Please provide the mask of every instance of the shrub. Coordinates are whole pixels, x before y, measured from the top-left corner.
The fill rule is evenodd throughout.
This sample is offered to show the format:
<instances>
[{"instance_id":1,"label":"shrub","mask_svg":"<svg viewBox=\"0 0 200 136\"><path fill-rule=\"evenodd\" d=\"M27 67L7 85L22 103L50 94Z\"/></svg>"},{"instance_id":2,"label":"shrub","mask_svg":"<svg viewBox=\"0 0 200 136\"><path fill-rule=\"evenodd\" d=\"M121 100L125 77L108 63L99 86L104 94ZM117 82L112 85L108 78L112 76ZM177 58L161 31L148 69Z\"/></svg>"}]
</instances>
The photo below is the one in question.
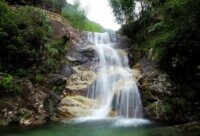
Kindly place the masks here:
<instances>
[{"instance_id":1,"label":"shrub","mask_svg":"<svg viewBox=\"0 0 200 136\"><path fill-rule=\"evenodd\" d=\"M36 83L42 83L40 82L44 81L44 75L40 74L36 74L35 78L34 78Z\"/></svg>"},{"instance_id":2,"label":"shrub","mask_svg":"<svg viewBox=\"0 0 200 136\"><path fill-rule=\"evenodd\" d=\"M8 74L9 75L6 74L2 76L0 82L0 86L4 88L3 89L9 90L13 88L13 77L12 76Z\"/></svg>"},{"instance_id":3,"label":"shrub","mask_svg":"<svg viewBox=\"0 0 200 136\"><path fill-rule=\"evenodd\" d=\"M13 76L9 74L3 73L0 72L0 91L1 91L0 93L15 93L13 94L19 93L21 89L20 88L16 83L15 80Z\"/></svg>"}]
</instances>

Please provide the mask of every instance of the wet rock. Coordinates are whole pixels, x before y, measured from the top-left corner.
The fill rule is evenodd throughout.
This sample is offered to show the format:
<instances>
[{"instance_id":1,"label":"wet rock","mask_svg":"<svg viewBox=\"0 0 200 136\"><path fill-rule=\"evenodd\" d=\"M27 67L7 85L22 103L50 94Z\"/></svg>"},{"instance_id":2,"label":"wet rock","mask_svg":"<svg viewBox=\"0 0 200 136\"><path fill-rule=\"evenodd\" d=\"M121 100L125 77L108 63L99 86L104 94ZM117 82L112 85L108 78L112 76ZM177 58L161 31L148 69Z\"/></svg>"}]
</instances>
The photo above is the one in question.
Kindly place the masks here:
<instances>
[{"instance_id":1,"label":"wet rock","mask_svg":"<svg viewBox=\"0 0 200 136\"><path fill-rule=\"evenodd\" d=\"M47 114L50 114L50 116L54 114L52 113L54 113L56 109L58 104L60 103L61 99L60 97L54 94L50 94L44 101L44 106L45 110L49 113Z\"/></svg>"},{"instance_id":2,"label":"wet rock","mask_svg":"<svg viewBox=\"0 0 200 136\"><path fill-rule=\"evenodd\" d=\"M68 61L72 62L72 63L77 65L81 65L89 61L91 58L87 58L83 53L81 53L80 49L76 49L74 48L73 50L69 50L68 54L67 52L67 57L66 57Z\"/></svg>"},{"instance_id":3,"label":"wet rock","mask_svg":"<svg viewBox=\"0 0 200 136\"><path fill-rule=\"evenodd\" d=\"M144 112L146 117L154 119L162 119L164 120L169 118L167 114L169 111L171 107L170 104L165 102L166 98L170 98L172 94L174 87L172 82L167 74L160 71L156 63L157 62L155 62L144 57L133 67L137 70L137 78L139 88L143 102Z\"/></svg>"},{"instance_id":4,"label":"wet rock","mask_svg":"<svg viewBox=\"0 0 200 136\"><path fill-rule=\"evenodd\" d=\"M176 125L174 126L179 129L177 130L180 132L197 131L198 129L200 135L200 121L196 120L198 121L189 122L184 124Z\"/></svg>"},{"instance_id":5,"label":"wet rock","mask_svg":"<svg viewBox=\"0 0 200 136\"><path fill-rule=\"evenodd\" d=\"M59 74L50 74L49 77L56 86L61 86L66 84L67 82L66 77Z\"/></svg>"},{"instance_id":6,"label":"wet rock","mask_svg":"<svg viewBox=\"0 0 200 136\"><path fill-rule=\"evenodd\" d=\"M62 67L61 67L59 71L60 74L66 77L68 77L74 73L73 68L70 66L66 65Z\"/></svg>"},{"instance_id":7,"label":"wet rock","mask_svg":"<svg viewBox=\"0 0 200 136\"><path fill-rule=\"evenodd\" d=\"M119 34L116 34L116 38L112 40L115 40L116 46L118 48L125 49L129 49L132 44L131 40L127 37Z\"/></svg>"},{"instance_id":8,"label":"wet rock","mask_svg":"<svg viewBox=\"0 0 200 136\"><path fill-rule=\"evenodd\" d=\"M26 78L18 81L18 83L22 91L21 92L19 96L11 97L2 97L0 103L0 125L9 125L13 124L26 125L33 125L46 123L51 116L52 116L55 109L59 102L60 102L58 97L54 94L47 88L43 86L37 86L33 85L31 81Z\"/></svg>"},{"instance_id":9,"label":"wet rock","mask_svg":"<svg viewBox=\"0 0 200 136\"><path fill-rule=\"evenodd\" d=\"M67 96L63 98L62 99L58 106L57 107L56 113L52 118L52 120L59 120L63 119L67 117L67 118L78 117L82 117L87 116L91 114L91 112L90 110L93 105L94 107L95 101L82 96L76 95L74 96Z\"/></svg>"},{"instance_id":10,"label":"wet rock","mask_svg":"<svg viewBox=\"0 0 200 136\"><path fill-rule=\"evenodd\" d=\"M80 50L81 53L85 55L83 56L86 56L88 58L94 58L96 56L96 52L94 46L95 45L88 45L88 46Z\"/></svg>"},{"instance_id":11,"label":"wet rock","mask_svg":"<svg viewBox=\"0 0 200 136\"><path fill-rule=\"evenodd\" d=\"M32 93L34 93L34 87L32 83L33 82L29 82L31 81L29 80L25 78L26 79L23 79L19 81L20 85L22 88L22 92L20 94L21 98L25 100L29 99L28 98L27 96L28 96Z\"/></svg>"},{"instance_id":12,"label":"wet rock","mask_svg":"<svg viewBox=\"0 0 200 136\"><path fill-rule=\"evenodd\" d=\"M69 51L67 55L67 59L72 62L74 62L80 65L81 64L88 63L86 62L92 61L95 55L95 54L94 50L90 49L85 49L79 48L81 47L77 44L74 45L76 46L72 48L74 49L69 49ZM87 67L90 68L90 66Z\"/></svg>"},{"instance_id":13,"label":"wet rock","mask_svg":"<svg viewBox=\"0 0 200 136\"><path fill-rule=\"evenodd\" d=\"M93 83L96 77L96 74L92 71L88 70L82 66L76 66L78 67L73 67L74 73L75 74L73 74L67 79L67 83L66 88L68 90L74 91L78 93L80 92L84 92L86 95L89 86Z\"/></svg>"}]
</instances>

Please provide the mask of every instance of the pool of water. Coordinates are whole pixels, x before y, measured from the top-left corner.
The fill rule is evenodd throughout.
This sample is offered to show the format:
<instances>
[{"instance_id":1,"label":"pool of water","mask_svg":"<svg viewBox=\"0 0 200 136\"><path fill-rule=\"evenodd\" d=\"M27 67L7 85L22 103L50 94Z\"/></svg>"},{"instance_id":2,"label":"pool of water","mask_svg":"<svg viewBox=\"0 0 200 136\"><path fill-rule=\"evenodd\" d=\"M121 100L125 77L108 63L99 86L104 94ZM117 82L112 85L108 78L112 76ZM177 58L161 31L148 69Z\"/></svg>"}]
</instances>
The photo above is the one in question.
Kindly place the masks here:
<instances>
[{"instance_id":1,"label":"pool of water","mask_svg":"<svg viewBox=\"0 0 200 136\"><path fill-rule=\"evenodd\" d=\"M175 130L171 129L170 130L166 129L161 129L163 128L161 127L166 128L164 124L154 122L146 120L134 120L112 119L94 120L77 119L73 120L67 120L60 122L51 122L45 125L32 127L6 127L4 128L0 127L0 136L174 136L178 135Z\"/></svg>"}]
</instances>

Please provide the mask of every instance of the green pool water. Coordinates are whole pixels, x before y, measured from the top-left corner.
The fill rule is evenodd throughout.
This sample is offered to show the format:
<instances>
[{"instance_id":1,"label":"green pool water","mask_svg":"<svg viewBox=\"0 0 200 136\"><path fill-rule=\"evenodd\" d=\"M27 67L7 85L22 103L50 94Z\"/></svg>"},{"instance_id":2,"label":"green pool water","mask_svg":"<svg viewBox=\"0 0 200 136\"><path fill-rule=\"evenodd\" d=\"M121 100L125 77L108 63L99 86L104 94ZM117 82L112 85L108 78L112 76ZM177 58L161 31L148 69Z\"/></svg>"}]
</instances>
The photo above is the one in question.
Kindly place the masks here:
<instances>
[{"instance_id":1,"label":"green pool water","mask_svg":"<svg viewBox=\"0 0 200 136\"><path fill-rule=\"evenodd\" d=\"M136 120L127 121L116 119L105 119L103 120L87 120L89 121L81 120L68 120L60 122L51 122L47 124L41 126L27 127L8 127L0 128L0 136L179 136L179 134L173 128L167 129L166 125L164 124L154 122L145 120L135 121ZM185 134L180 135L181 136Z\"/></svg>"}]
</instances>

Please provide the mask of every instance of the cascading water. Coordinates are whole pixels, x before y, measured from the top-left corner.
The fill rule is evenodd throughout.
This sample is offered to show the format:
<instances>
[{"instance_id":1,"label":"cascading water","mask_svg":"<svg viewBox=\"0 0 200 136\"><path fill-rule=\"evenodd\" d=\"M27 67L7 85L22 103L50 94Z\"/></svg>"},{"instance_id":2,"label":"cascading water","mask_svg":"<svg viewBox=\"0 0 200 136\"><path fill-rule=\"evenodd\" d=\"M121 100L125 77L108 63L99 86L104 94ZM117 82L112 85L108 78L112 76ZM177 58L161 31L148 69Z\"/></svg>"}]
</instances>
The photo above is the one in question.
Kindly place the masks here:
<instances>
[{"instance_id":1,"label":"cascading water","mask_svg":"<svg viewBox=\"0 0 200 136\"><path fill-rule=\"evenodd\" d=\"M125 52L123 52L120 50L114 49L115 43L111 41L109 33L96 33L88 32L87 40L93 44L94 48L98 55L98 66L97 70L98 76L95 82L90 87L88 91L88 95L89 97L97 100L99 105L93 108L93 111L91 117L96 118L104 118L108 116L114 110L117 116L121 116L127 118L142 118L142 108L141 104L140 95L132 74L131 70L128 65L128 59Z\"/></svg>"}]
</instances>

